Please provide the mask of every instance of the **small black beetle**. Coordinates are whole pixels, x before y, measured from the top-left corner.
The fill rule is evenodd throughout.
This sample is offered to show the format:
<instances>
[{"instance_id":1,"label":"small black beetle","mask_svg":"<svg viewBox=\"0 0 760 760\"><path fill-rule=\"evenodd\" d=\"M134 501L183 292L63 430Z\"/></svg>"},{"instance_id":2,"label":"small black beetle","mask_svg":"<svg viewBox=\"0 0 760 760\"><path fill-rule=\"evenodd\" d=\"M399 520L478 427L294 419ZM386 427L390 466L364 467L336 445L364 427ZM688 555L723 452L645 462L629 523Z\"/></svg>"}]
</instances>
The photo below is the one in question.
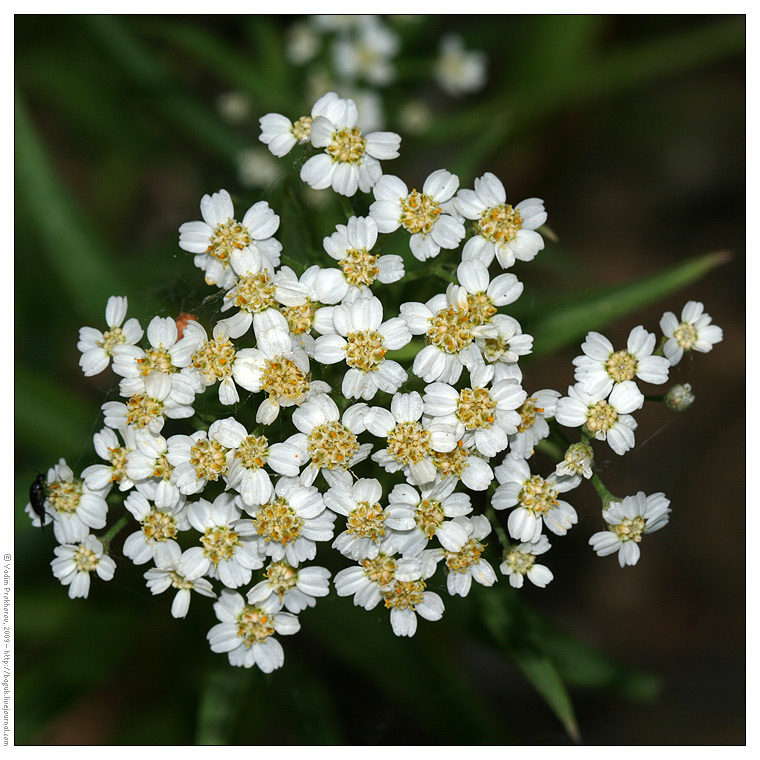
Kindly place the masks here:
<instances>
[{"instance_id":1,"label":"small black beetle","mask_svg":"<svg viewBox=\"0 0 760 760\"><path fill-rule=\"evenodd\" d=\"M33 511L40 519L40 526L44 532L45 517L46 517L45 503L47 498L48 485L46 480L44 474L40 473L32 483L29 490L30 503Z\"/></svg>"}]
</instances>

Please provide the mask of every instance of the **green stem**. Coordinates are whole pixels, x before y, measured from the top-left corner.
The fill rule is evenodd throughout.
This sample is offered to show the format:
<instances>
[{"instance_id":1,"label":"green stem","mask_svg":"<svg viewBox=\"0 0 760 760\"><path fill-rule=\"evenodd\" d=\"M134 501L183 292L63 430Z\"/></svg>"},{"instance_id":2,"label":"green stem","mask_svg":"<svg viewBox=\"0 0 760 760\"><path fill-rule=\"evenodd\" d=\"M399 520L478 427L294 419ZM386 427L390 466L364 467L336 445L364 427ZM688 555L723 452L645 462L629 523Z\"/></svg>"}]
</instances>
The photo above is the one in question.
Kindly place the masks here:
<instances>
[{"instance_id":1,"label":"green stem","mask_svg":"<svg viewBox=\"0 0 760 760\"><path fill-rule=\"evenodd\" d=\"M355 216L354 209L350 199L348 197L341 195L340 197L340 201L342 209L346 217L346 222L353 216Z\"/></svg>"},{"instance_id":2,"label":"green stem","mask_svg":"<svg viewBox=\"0 0 760 760\"><path fill-rule=\"evenodd\" d=\"M100 540L104 547L104 551L107 553L111 541L118 532L126 525L130 517L129 513L125 513L108 531Z\"/></svg>"},{"instance_id":3,"label":"green stem","mask_svg":"<svg viewBox=\"0 0 760 760\"><path fill-rule=\"evenodd\" d=\"M618 497L614 496L606 487L596 473L592 473L591 481L600 497L603 505L603 509L607 508L611 502L620 501L622 500Z\"/></svg>"},{"instance_id":4,"label":"green stem","mask_svg":"<svg viewBox=\"0 0 760 760\"><path fill-rule=\"evenodd\" d=\"M486 514L502 546L505 551L512 545L506 533L499 522L495 511L490 501L489 502L486 508Z\"/></svg>"}]
</instances>

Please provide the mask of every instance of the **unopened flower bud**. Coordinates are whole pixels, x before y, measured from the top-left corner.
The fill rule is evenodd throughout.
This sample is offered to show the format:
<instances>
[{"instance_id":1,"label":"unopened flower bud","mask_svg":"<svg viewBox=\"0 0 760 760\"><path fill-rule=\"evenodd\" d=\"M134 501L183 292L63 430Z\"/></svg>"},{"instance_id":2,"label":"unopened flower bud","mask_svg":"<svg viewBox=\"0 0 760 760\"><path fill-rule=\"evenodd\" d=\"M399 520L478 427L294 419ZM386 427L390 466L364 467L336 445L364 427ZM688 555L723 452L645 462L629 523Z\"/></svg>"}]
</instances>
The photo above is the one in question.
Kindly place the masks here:
<instances>
[{"instance_id":1,"label":"unopened flower bud","mask_svg":"<svg viewBox=\"0 0 760 760\"><path fill-rule=\"evenodd\" d=\"M558 464L556 469L557 475L573 475L582 474L584 478L590 478L593 472L594 453L590 445L578 442L571 445L566 452L563 461Z\"/></svg>"},{"instance_id":2,"label":"unopened flower bud","mask_svg":"<svg viewBox=\"0 0 760 760\"><path fill-rule=\"evenodd\" d=\"M691 406L695 399L695 397L691 390L691 385L687 383L685 384L679 384L675 385L668 390L663 399L665 404L670 410L678 412L684 411Z\"/></svg>"}]
</instances>

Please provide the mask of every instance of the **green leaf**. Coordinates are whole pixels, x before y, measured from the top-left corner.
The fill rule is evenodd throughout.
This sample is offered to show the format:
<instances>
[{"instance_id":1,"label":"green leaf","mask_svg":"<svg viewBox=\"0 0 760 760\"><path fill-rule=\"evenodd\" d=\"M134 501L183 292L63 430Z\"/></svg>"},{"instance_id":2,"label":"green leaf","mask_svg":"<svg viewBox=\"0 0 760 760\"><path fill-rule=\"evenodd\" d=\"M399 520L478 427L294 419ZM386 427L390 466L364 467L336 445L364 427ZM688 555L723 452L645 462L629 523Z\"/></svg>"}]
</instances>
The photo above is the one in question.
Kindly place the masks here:
<instances>
[{"instance_id":1,"label":"green leaf","mask_svg":"<svg viewBox=\"0 0 760 760\"><path fill-rule=\"evenodd\" d=\"M569 736L576 742L580 741L580 734L572 703L568 693L555 665L533 635L519 605L507 603L505 594L493 593L493 589L487 589L488 593L476 592L481 606L483 620L493 639L507 651L518 667L562 723Z\"/></svg>"},{"instance_id":2,"label":"green leaf","mask_svg":"<svg viewBox=\"0 0 760 760\"><path fill-rule=\"evenodd\" d=\"M198 146L207 151L214 151L227 160L233 161L238 153L248 145L248 141L220 120L209 106L183 91L181 84L140 39L131 33L124 21L116 16L91 15L84 19L105 54L117 64L134 82L141 92L148 95L146 105L161 114L165 120L193 139Z\"/></svg>"},{"instance_id":3,"label":"green leaf","mask_svg":"<svg viewBox=\"0 0 760 760\"><path fill-rule=\"evenodd\" d=\"M108 258L102 252L107 250L106 245L86 223L74 203L70 192L58 178L43 144L32 123L22 98L17 91L15 99L15 132L16 186L19 199L27 208L30 217L36 220L34 229L42 243L39 252L43 254L46 266L57 274L71 307L84 318L101 321L108 297L123 292L125 285L123 276L110 268ZM22 246L17 252L18 257L30 252Z\"/></svg>"},{"instance_id":4,"label":"green leaf","mask_svg":"<svg viewBox=\"0 0 760 760\"><path fill-rule=\"evenodd\" d=\"M564 300L539 301L526 312L516 309L512 312L517 318L525 321L524 327L534 338L533 358L537 357L583 338L589 330L597 330L611 321L664 297L696 281L718 266L730 260L730 253L723 251L703 255L645 277L618 285L592 291Z\"/></svg>"},{"instance_id":5,"label":"green leaf","mask_svg":"<svg viewBox=\"0 0 760 760\"><path fill-rule=\"evenodd\" d=\"M196 733L196 745L229 745L235 725L245 705L243 697L251 673L245 669L231 666L225 661L223 665L207 674L199 705Z\"/></svg>"}]
</instances>

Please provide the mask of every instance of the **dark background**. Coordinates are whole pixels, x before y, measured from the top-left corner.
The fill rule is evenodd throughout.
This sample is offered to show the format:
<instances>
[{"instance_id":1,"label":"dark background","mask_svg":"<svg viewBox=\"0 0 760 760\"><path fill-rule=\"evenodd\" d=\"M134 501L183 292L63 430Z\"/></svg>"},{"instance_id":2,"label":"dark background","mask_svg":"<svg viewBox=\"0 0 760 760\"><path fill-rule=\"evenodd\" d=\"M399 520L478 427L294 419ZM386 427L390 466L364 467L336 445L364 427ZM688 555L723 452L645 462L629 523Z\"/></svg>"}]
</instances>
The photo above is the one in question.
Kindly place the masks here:
<instances>
[{"instance_id":1,"label":"dark background","mask_svg":"<svg viewBox=\"0 0 760 760\"><path fill-rule=\"evenodd\" d=\"M91 435L99 429L98 408L112 387L111 377L82 378L75 346L79 325L100 325L107 295L123 293L144 326L154 313L175 313L197 303L207 293L190 259L176 246L178 224L197 218L200 195L226 186L237 198L259 198L236 183L234 150L256 143L257 131L228 126L213 111L219 93L248 86L257 116L273 108L261 94L261 82L276 74L277 39L290 20L282 17L88 17L16 16L17 148L15 243L16 435L15 542L16 742L20 744L184 744L196 741L196 717L210 698L246 705L226 734L232 744L569 744L560 723L514 665L472 632L471 601L450 600L441 623L421 625L415 642L453 671L450 691L430 691L428 709L414 707L393 675L409 652L393 636L381 610L373 617L335 598L302 615L302 633L285 641L286 666L273 675L226 673L222 657L210 654L205 637L214 617L197 596L187 621L172 620L167 597L149 598L139 572L120 563L114 583L93 582L90 599L70 601L49 570L54 539L31 528L23 511L30 479L63 456L77 471L92 462ZM490 57L486 91L457 102L414 82L406 68L387 102L396 107L413 91L442 113L436 138L403 138L402 156L389 171L409 181L462 156L462 187L487 169L503 179L510 200L542 196L559 242L516 271L530 293L566 291L621 282L710 251L730 250L730 261L687 289L639 309L601 330L618 346L637 323L657 332L660 315L700 299L726 337L710 354L686 358L671 377L692 384L698 401L682 416L648 405L638 416L637 447L622 459L599 447L604 481L615 494L665 491L673 510L669 526L644 540L639 565L621 570L613 558L597 559L586 544L595 527L596 495L587 484L573 495L582 522L546 557L556 579L547 589L524 588L523 599L558 626L625 666L650 675L636 700L621 686L601 690L569 685L582 737L586 744L742 744L745 740L745 514L744 510L745 306L745 103L744 18L739 16L435 17L423 20L413 54L422 61L451 26ZM524 367L526 389L565 388L571 381L576 344ZM331 644L331 629L355 629L359 638L372 626L388 629L368 643L363 658L347 658ZM487 700L500 724L482 729L465 707L476 693ZM217 41L233 63L212 65L193 29ZM483 133L503 123L497 138L481 140ZM470 112L483 126L462 119Z\"/></svg>"}]
</instances>

